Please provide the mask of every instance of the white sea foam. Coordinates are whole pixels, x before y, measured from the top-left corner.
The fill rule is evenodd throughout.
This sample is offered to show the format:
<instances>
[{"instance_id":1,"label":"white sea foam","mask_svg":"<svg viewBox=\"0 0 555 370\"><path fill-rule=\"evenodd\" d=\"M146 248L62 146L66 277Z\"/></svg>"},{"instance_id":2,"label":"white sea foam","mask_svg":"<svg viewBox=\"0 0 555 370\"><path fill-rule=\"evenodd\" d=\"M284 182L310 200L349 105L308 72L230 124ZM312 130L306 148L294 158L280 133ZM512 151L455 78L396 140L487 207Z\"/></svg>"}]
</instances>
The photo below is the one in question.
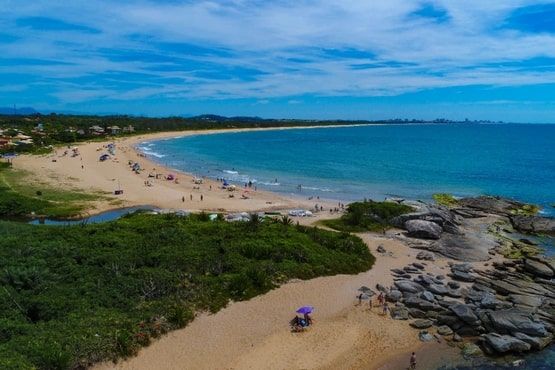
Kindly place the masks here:
<instances>
[{"instance_id":1,"label":"white sea foam","mask_svg":"<svg viewBox=\"0 0 555 370\"><path fill-rule=\"evenodd\" d=\"M138 146L137 148L143 153L147 155L152 156L158 158L163 158L167 156L154 151L149 147L147 146Z\"/></svg>"},{"instance_id":2,"label":"white sea foam","mask_svg":"<svg viewBox=\"0 0 555 370\"><path fill-rule=\"evenodd\" d=\"M229 174L238 174L238 171L232 170L223 170L222 172Z\"/></svg>"}]
</instances>

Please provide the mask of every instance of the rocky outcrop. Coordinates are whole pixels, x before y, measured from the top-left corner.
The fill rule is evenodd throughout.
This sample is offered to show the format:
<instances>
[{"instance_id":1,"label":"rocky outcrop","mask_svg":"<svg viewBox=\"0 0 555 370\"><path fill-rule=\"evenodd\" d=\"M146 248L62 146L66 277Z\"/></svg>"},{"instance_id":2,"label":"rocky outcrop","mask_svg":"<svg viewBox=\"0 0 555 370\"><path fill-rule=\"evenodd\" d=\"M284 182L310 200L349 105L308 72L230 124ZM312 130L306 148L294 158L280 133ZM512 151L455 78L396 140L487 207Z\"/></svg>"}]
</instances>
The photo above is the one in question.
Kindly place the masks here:
<instances>
[{"instance_id":1,"label":"rocky outcrop","mask_svg":"<svg viewBox=\"0 0 555 370\"><path fill-rule=\"evenodd\" d=\"M389 291L395 295L396 306L390 311L393 318L406 320L412 318L411 326L420 329L427 329L431 326L436 326L437 335L441 335L450 340L454 340L454 336L481 337L480 344L486 353L524 352L543 348L553 341L553 334L555 330L555 281L545 278L555 265L552 260L539 257L534 257L529 259L509 261L493 264L489 270L475 270L471 264L465 263L450 264L451 271L448 275L453 279L464 276L463 283L438 277L420 270L418 276L397 280ZM427 332L421 332L421 340L429 340L433 335ZM535 265L540 264L541 268Z\"/></svg>"},{"instance_id":2,"label":"rocky outcrop","mask_svg":"<svg viewBox=\"0 0 555 370\"><path fill-rule=\"evenodd\" d=\"M537 216L516 215L510 217L511 222L514 228L519 231L526 233L534 233L555 235L555 219Z\"/></svg>"},{"instance_id":3,"label":"rocky outcrop","mask_svg":"<svg viewBox=\"0 0 555 370\"><path fill-rule=\"evenodd\" d=\"M435 223L430 221L420 220L410 220L404 223L404 228L407 230L410 237L426 239L439 239L443 230L439 225Z\"/></svg>"},{"instance_id":4,"label":"rocky outcrop","mask_svg":"<svg viewBox=\"0 0 555 370\"><path fill-rule=\"evenodd\" d=\"M521 340L511 336L507 335L502 335L495 333L491 333L484 336L487 346L492 348L495 352L499 353L512 352L523 352L527 351L531 349L531 345Z\"/></svg>"}]
</instances>

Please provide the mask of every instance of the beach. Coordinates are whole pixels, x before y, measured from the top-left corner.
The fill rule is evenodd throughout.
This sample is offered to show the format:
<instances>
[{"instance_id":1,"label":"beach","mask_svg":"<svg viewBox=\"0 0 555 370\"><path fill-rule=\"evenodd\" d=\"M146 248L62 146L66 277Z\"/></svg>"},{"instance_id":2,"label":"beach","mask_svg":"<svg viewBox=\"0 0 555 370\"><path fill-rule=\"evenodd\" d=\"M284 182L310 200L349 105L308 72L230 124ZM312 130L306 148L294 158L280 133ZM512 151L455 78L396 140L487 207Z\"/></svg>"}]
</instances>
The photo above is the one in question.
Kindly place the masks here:
<instances>
[{"instance_id":1,"label":"beach","mask_svg":"<svg viewBox=\"0 0 555 370\"><path fill-rule=\"evenodd\" d=\"M410 327L406 321L394 320L379 307L369 309L368 300L358 304L359 287L365 286L375 289L376 285L390 286L394 282L390 269L400 269L416 260L417 249L411 249L397 237L398 230L393 229L384 234L368 233L359 234L376 257L376 262L372 270L356 275L340 275L303 281L299 280L291 281L265 294L243 302L233 302L216 314L200 313L187 327L167 334L140 351L137 356L117 363L105 363L94 366L96 370L119 369L371 369L407 368L410 352L425 353L432 358L448 346L444 341L423 343L418 338L418 330ZM337 202L285 196L250 188L245 193L240 184L234 193L221 188L221 182L205 178L201 184L196 184L192 175L162 166L136 150L137 144L147 141L191 135L221 133L222 129L207 132L172 132L138 136L103 142L91 142L78 145L78 156L63 155L64 149L57 149L55 153L43 156L20 156L13 161L15 167L29 172L34 179L51 185L109 194L110 200L96 203L89 213L97 213L111 208L144 205L149 205L164 209L215 212L286 211L292 209L313 209L316 202L325 209L307 218L293 218L303 224L313 224L322 219L340 216L328 210L337 206ZM295 316L295 310L302 305L313 305L316 309L314 313L315 324L305 333L290 333L289 321ZM439 257L434 261L428 261L426 271L436 274L448 273L449 258ZM115 143L115 154L105 161L98 161L109 143ZM129 163L136 163L144 170L138 174L131 170ZM384 247L387 253L376 253L378 246ZM112 195L118 189L124 190L122 195ZM164 178L170 174L174 175L172 181ZM158 174L159 178L148 176Z\"/></svg>"}]
</instances>

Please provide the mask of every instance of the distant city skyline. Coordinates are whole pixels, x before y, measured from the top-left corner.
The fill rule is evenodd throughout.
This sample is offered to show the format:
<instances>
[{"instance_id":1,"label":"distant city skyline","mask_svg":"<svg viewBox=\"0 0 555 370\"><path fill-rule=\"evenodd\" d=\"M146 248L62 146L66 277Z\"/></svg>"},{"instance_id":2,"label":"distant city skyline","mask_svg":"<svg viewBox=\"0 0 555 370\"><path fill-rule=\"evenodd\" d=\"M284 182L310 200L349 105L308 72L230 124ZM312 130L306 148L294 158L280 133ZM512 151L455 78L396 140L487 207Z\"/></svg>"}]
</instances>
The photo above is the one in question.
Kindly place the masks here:
<instances>
[{"instance_id":1,"label":"distant city skyline","mask_svg":"<svg viewBox=\"0 0 555 370\"><path fill-rule=\"evenodd\" d=\"M513 122L555 122L555 3L551 1L418 1L392 0L385 2L370 1L286 0L271 1L251 0L209 1L81 1L66 2L6 0L0 14L0 107L28 106L44 112L111 113L156 116L214 114L229 116L256 116L267 118L334 119L386 119L401 118L504 121Z\"/></svg>"}]
</instances>

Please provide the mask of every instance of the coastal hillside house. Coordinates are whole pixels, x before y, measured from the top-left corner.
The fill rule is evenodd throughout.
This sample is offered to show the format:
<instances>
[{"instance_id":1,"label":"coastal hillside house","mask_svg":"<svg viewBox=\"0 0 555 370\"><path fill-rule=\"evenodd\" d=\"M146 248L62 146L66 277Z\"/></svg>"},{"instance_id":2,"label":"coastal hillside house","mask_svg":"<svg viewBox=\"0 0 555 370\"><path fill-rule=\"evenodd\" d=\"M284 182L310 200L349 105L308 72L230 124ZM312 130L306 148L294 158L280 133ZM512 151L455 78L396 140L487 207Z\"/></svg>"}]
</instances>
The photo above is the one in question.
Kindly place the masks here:
<instances>
[{"instance_id":1,"label":"coastal hillside house","mask_svg":"<svg viewBox=\"0 0 555 370\"><path fill-rule=\"evenodd\" d=\"M118 126L111 126L107 128L111 135L116 135L120 134L121 130L122 129Z\"/></svg>"},{"instance_id":2,"label":"coastal hillside house","mask_svg":"<svg viewBox=\"0 0 555 370\"><path fill-rule=\"evenodd\" d=\"M85 130L81 129L77 129L79 130L76 130L76 133L79 135L85 135Z\"/></svg>"},{"instance_id":3,"label":"coastal hillside house","mask_svg":"<svg viewBox=\"0 0 555 370\"><path fill-rule=\"evenodd\" d=\"M94 125L89 127L89 132L93 135L103 135L105 132L104 128L100 126L96 125Z\"/></svg>"},{"instance_id":4,"label":"coastal hillside house","mask_svg":"<svg viewBox=\"0 0 555 370\"><path fill-rule=\"evenodd\" d=\"M0 137L0 149L6 149L14 145L11 140L11 139L4 137Z\"/></svg>"},{"instance_id":5,"label":"coastal hillside house","mask_svg":"<svg viewBox=\"0 0 555 370\"><path fill-rule=\"evenodd\" d=\"M130 125L123 127L122 132L125 133L133 133L135 130L134 126Z\"/></svg>"}]
</instances>

